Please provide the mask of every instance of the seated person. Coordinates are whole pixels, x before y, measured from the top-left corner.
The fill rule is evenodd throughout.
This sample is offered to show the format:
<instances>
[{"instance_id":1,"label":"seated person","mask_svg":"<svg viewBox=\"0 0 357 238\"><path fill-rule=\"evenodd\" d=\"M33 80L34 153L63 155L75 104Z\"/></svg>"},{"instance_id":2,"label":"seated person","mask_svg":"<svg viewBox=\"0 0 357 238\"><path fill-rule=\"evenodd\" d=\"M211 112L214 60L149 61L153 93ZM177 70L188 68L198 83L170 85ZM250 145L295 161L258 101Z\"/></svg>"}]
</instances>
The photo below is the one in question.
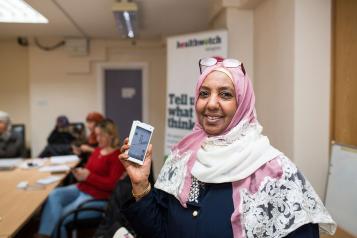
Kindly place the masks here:
<instances>
[{"instance_id":1,"label":"seated person","mask_svg":"<svg viewBox=\"0 0 357 238\"><path fill-rule=\"evenodd\" d=\"M72 154L71 144L75 139L75 137L70 133L69 128L70 123L67 117L63 115L57 117L55 126L47 140L48 144L40 154L39 157L41 158L54 156L59 155L67 155Z\"/></svg>"},{"instance_id":2,"label":"seated person","mask_svg":"<svg viewBox=\"0 0 357 238\"><path fill-rule=\"evenodd\" d=\"M77 155L83 159L83 161L86 161L89 156L94 150L97 146L98 143L96 137L95 132L94 130L97 124L104 120L104 116L101 114L97 112L92 112L87 115L86 120L86 125L89 131L89 135L86 142L78 145L74 144L72 146L73 153Z\"/></svg>"},{"instance_id":3,"label":"seated person","mask_svg":"<svg viewBox=\"0 0 357 238\"><path fill-rule=\"evenodd\" d=\"M22 149L23 141L21 138L21 136L16 133L11 131L11 121L9 116L7 112L0 111L0 158L14 158L21 157L22 155Z\"/></svg>"},{"instance_id":4,"label":"seated person","mask_svg":"<svg viewBox=\"0 0 357 238\"><path fill-rule=\"evenodd\" d=\"M42 213L38 237L48 237L54 234L56 226L62 215L63 215L77 208L82 203L91 199L107 199L113 191L117 181L125 175L125 169L118 159L119 151L119 141L115 124L110 120L104 120L96 126L95 131L99 146L93 152L84 168L77 168L72 171L78 182L79 183L54 189L50 194L44 207ZM63 231L62 236L67 235Z\"/></svg>"}]
</instances>

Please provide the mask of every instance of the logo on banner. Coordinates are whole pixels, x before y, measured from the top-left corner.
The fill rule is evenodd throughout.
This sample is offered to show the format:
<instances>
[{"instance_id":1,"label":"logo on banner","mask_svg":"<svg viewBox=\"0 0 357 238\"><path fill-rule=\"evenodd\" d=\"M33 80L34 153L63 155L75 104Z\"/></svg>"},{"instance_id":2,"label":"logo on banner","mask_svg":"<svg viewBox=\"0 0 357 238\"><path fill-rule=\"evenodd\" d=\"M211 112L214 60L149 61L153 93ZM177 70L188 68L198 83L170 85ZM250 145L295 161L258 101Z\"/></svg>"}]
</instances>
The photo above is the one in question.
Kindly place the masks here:
<instances>
[{"instance_id":1,"label":"logo on banner","mask_svg":"<svg viewBox=\"0 0 357 238\"><path fill-rule=\"evenodd\" d=\"M181 41L183 42L177 41L176 44L176 48L185 48L190 47L205 46L216 45L221 43L222 41L220 36L218 35L215 37L210 37L203 39L190 39L186 41Z\"/></svg>"}]
</instances>

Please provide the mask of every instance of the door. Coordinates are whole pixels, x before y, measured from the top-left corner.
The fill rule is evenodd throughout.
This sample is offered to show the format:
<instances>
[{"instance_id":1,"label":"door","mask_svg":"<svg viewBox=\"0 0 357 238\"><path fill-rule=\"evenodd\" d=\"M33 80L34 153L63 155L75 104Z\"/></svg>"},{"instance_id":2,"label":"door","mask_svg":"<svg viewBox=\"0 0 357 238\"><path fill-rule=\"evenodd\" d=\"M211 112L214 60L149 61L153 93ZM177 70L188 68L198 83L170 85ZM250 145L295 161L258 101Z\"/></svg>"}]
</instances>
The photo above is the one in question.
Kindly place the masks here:
<instances>
[{"instance_id":1,"label":"door","mask_svg":"<svg viewBox=\"0 0 357 238\"><path fill-rule=\"evenodd\" d=\"M334 14L333 25L333 68L333 92L332 96L333 100L333 109L332 114L333 122L332 139L338 143L357 146L357 109L356 105L357 99L357 66L356 68L357 57L357 1L353 0L348 0L342 1L334 0L333 16Z\"/></svg>"},{"instance_id":2,"label":"door","mask_svg":"<svg viewBox=\"0 0 357 238\"><path fill-rule=\"evenodd\" d=\"M142 69L106 69L104 73L105 79L104 77L105 111L106 117L112 119L116 124L118 128L118 131L121 142L128 136L130 131L133 120L138 120L142 121L143 110L142 99L143 95L142 80Z\"/></svg>"}]
</instances>

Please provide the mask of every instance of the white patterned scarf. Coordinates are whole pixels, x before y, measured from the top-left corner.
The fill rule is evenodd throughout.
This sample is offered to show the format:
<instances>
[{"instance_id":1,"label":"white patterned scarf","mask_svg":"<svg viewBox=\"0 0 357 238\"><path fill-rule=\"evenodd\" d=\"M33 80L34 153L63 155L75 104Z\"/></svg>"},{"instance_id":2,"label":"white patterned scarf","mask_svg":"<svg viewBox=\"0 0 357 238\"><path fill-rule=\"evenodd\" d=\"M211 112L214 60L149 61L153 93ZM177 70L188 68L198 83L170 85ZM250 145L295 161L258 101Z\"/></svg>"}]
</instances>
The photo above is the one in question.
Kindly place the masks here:
<instances>
[{"instance_id":1,"label":"white patterned scarf","mask_svg":"<svg viewBox=\"0 0 357 238\"><path fill-rule=\"evenodd\" d=\"M208 183L219 183L239 181L249 176L260 167L267 162L282 154L282 153L270 145L268 138L261 134L262 128L258 123L250 123L244 120L225 135L207 138L203 143L197 154L197 158L192 169L191 174L200 181ZM184 185L184 179L187 171L186 166L192 152L186 152L180 155L179 151L172 151L161 170L156 183L155 187L175 196L178 200ZM181 201L182 204L187 201Z\"/></svg>"},{"instance_id":2,"label":"white patterned scarf","mask_svg":"<svg viewBox=\"0 0 357 238\"><path fill-rule=\"evenodd\" d=\"M307 223L320 223L323 230L331 234L335 231L336 225L309 183L307 181L307 187L296 179L292 182L298 183L296 185L287 179L287 173L295 168L296 172L296 167L291 163L290 167L285 166L282 178L273 180L281 186L290 184L291 190L289 190L287 197L288 201L283 203L295 202L291 198L292 193L301 204L301 207L306 206L306 202L313 202L314 205L300 211L297 210L292 212L294 208L294 203L287 209L292 219L298 217L300 220L291 225L290 220L286 219L280 225L275 223L274 219L280 217L278 213L274 215L275 218L265 222L271 222L271 228L275 231L275 235L268 233L257 235L260 231L248 224L255 224L263 229L266 224L260 218L253 216L263 204L260 202L266 203L273 202L277 207L281 206L280 201L275 201L273 196L269 196L265 193L268 180L262 183L257 193L253 194L241 187L237 187L234 185L248 178L264 165L277 158L285 158L285 156L278 150L271 146L267 137L261 134L262 128L258 122L250 123L247 121L242 121L226 135L206 138L197 152L197 158L191 171L191 176L193 176L202 182L209 183L218 183L233 182L233 199L235 210L232 215L232 227L235 238L246 237L283 237L300 226ZM192 152L188 151L181 154L177 151L172 151L161 170L155 185L156 188L164 191L176 197L185 208L187 200L183 202L180 195L184 187L185 178L187 171L187 165ZM289 229L275 229L284 225L290 224ZM280 191L280 188L273 190L279 194L287 191ZM252 209L256 204L256 210Z\"/></svg>"}]
</instances>

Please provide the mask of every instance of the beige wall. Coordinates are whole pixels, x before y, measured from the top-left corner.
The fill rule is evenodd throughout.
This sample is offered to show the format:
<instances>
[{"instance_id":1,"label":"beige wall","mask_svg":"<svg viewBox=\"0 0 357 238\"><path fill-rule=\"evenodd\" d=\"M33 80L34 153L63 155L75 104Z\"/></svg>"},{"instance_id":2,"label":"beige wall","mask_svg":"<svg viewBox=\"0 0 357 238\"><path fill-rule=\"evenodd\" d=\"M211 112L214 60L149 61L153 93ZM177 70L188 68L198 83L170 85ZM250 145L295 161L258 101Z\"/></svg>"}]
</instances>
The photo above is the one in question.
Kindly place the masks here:
<instances>
[{"instance_id":1,"label":"beige wall","mask_svg":"<svg viewBox=\"0 0 357 238\"><path fill-rule=\"evenodd\" d=\"M253 54L254 50L253 43L254 43L253 38L254 27L253 22L253 10L241 10L234 8L227 8L227 18L228 40L228 58L236 58L243 62L245 68L254 82L254 75Z\"/></svg>"},{"instance_id":2,"label":"beige wall","mask_svg":"<svg viewBox=\"0 0 357 238\"><path fill-rule=\"evenodd\" d=\"M71 121L84 121L85 116L89 111L98 110L101 108L98 102L98 64L107 62L120 64L121 63L140 62L148 64L149 106L149 121L155 128L155 133L153 137L154 155L157 162L155 165L155 172L157 173L163 162L163 153L165 104L166 74L166 54L164 45L159 42L137 42L136 46L128 42L120 43L115 41L93 40L90 43L90 55L86 57L70 57L67 53L64 48L62 48L49 52L43 51L35 47L30 47L30 88L31 94L32 144L34 155L37 155L46 143L46 138L54 125L55 118L60 114L64 114L68 116Z\"/></svg>"},{"instance_id":3,"label":"beige wall","mask_svg":"<svg viewBox=\"0 0 357 238\"><path fill-rule=\"evenodd\" d=\"M26 138L27 144L29 144L30 132L30 121L29 98L29 58L28 49L17 44L16 39L12 39L10 40L1 40L0 43L0 110L8 112L10 115L13 123L25 123L26 127Z\"/></svg>"},{"instance_id":4,"label":"beige wall","mask_svg":"<svg viewBox=\"0 0 357 238\"><path fill-rule=\"evenodd\" d=\"M282 0L264 0L254 11L254 47L255 89L257 100L258 118L265 128L264 133L268 135L273 145L288 155L308 178L320 196L324 198L327 179L329 156L329 136L331 65L331 0L317 0L313 1L305 0L286 1Z\"/></svg>"},{"instance_id":5,"label":"beige wall","mask_svg":"<svg viewBox=\"0 0 357 238\"><path fill-rule=\"evenodd\" d=\"M90 55L85 57L71 57L63 47L49 52L41 50L32 44L27 48L19 47L14 39L0 41L0 78L1 82L0 93L0 109L10 113L15 123L25 122L28 130L28 136L32 150L32 155L36 157L46 144L47 137L54 126L56 117L61 114L67 115L71 121L84 121L86 114L91 111L101 109L98 100L98 68L98 64L106 63L117 64L130 64L130 62L143 63L148 66L148 120L155 128L153 139L155 163L155 173L158 173L163 162L165 109L166 77L166 54L165 45L159 41L139 41L134 45L129 42L123 42L104 40L91 40L90 45ZM51 44L58 41L58 39L43 39L44 43Z\"/></svg>"},{"instance_id":6,"label":"beige wall","mask_svg":"<svg viewBox=\"0 0 357 238\"><path fill-rule=\"evenodd\" d=\"M293 158L293 153L294 137L293 133L294 113L294 79L293 75L294 69L294 5L293 1L280 0L276 1L267 0L256 8L254 14L254 63L255 71L254 86L256 97L256 106L258 118L264 129L264 134L268 135L272 145L276 146L288 156Z\"/></svg>"},{"instance_id":7,"label":"beige wall","mask_svg":"<svg viewBox=\"0 0 357 238\"><path fill-rule=\"evenodd\" d=\"M330 125L331 65L331 0L294 0L294 7L295 23L294 46L294 112L294 158L295 162L308 177L320 196L324 197L327 179L329 159L330 133Z\"/></svg>"},{"instance_id":8,"label":"beige wall","mask_svg":"<svg viewBox=\"0 0 357 238\"><path fill-rule=\"evenodd\" d=\"M253 34L254 30L253 19L253 10L241 10L234 7L224 7L224 5L221 5L223 8L212 13L211 18L211 27L214 29L227 29L228 33L228 57L238 59L243 62L245 68L249 74L253 81L254 76L253 59L254 54L253 53Z\"/></svg>"}]
</instances>

